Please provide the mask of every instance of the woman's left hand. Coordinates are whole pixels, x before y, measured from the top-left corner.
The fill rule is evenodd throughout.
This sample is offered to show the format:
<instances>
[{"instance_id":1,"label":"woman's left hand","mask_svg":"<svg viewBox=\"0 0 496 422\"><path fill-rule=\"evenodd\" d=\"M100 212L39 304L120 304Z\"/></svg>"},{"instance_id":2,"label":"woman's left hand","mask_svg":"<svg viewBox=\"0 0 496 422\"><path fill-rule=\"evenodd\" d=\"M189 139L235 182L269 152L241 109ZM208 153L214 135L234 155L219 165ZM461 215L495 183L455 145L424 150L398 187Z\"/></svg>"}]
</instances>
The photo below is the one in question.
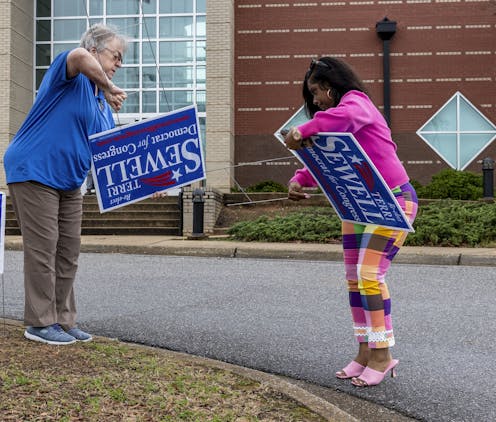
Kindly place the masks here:
<instances>
[{"instance_id":1,"label":"woman's left hand","mask_svg":"<svg viewBox=\"0 0 496 422\"><path fill-rule=\"evenodd\" d=\"M104 92L105 98L110 107L116 112L120 110L124 101L127 97L127 95L125 91L112 84L110 89Z\"/></svg>"}]
</instances>

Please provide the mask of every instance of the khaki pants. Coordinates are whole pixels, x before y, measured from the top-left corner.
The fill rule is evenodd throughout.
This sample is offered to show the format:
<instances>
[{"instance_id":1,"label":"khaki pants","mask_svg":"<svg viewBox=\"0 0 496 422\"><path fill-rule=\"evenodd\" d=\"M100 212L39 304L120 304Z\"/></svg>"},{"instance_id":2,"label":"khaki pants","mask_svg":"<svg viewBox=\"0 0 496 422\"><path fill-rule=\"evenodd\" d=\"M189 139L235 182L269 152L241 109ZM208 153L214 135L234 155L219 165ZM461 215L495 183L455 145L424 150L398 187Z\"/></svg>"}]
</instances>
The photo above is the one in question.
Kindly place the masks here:
<instances>
[{"instance_id":1,"label":"khaki pants","mask_svg":"<svg viewBox=\"0 0 496 422\"><path fill-rule=\"evenodd\" d=\"M76 325L76 310L73 286L77 269L77 263L80 251L80 242L82 211L82 197L80 189L69 191L60 191L35 182L24 182L8 184L13 205L23 237L25 302L24 319L25 325L39 327L58 323L67 330Z\"/></svg>"}]
</instances>

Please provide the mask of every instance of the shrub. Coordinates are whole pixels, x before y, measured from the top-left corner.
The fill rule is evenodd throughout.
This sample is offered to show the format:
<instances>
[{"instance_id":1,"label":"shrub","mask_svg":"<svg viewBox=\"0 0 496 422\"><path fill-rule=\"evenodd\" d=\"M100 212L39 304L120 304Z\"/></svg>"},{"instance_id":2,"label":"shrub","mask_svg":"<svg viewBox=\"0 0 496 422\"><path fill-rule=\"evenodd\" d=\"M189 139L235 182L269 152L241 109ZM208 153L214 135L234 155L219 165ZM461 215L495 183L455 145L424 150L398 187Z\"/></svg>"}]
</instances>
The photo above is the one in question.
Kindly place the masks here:
<instances>
[{"instance_id":1,"label":"shrub","mask_svg":"<svg viewBox=\"0 0 496 422\"><path fill-rule=\"evenodd\" d=\"M294 212L284 216L277 216L273 218L269 218L265 216L260 217L253 221L245 221L234 224L228 232L233 239L249 241L283 242L292 241L310 242L321 243L339 240L341 235L341 224L339 219L331 208L314 207L316 208L305 208L298 212Z\"/></svg>"},{"instance_id":2,"label":"shrub","mask_svg":"<svg viewBox=\"0 0 496 422\"><path fill-rule=\"evenodd\" d=\"M415 232L408 235L405 245L417 246L467 246L472 247L492 245L496 240L496 207L494 203L486 203L480 202L466 203L450 200L445 200L437 203L433 203L419 208L419 213L413 225Z\"/></svg>"},{"instance_id":3,"label":"shrub","mask_svg":"<svg viewBox=\"0 0 496 422\"><path fill-rule=\"evenodd\" d=\"M413 225L415 232L408 235L405 245L416 246L466 246L471 247L495 245L496 239L496 207L494 203L485 203L481 202L469 203L451 200L444 200L439 202L420 207L418 215ZM245 221L234 224L228 232L233 239L248 241L283 242L293 241L323 243L341 241L341 222L331 207L313 207L274 218L260 217L253 221Z\"/></svg>"},{"instance_id":4,"label":"shrub","mask_svg":"<svg viewBox=\"0 0 496 422\"><path fill-rule=\"evenodd\" d=\"M247 190L249 192L286 192L288 191L287 187L277 182L270 180L266 181L264 181L248 187Z\"/></svg>"},{"instance_id":5,"label":"shrub","mask_svg":"<svg viewBox=\"0 0 496 422\"><path fill-rule=\"evenodd\" d=\"M420 198L441 199L477 200L481 198L483 194L482 181L482 175L478 175L467 171L459 171L451 169L444 169L433 176L431 182L425 186L416 187L417 194Z\"/></svg>"},{"instance_id":6,"label":"shrub","mask_svg":"<svg viewBox=\"0 0 496 422\"><path fill-rule=\"evenodd\" d=\"M244 190L247 192L288 192L287 187L277 182L270 180L266 181L260 182L259 183L249 186ZM236 188L231 189L232 192L240 192L240 189Z\"/></svg>"}]
</instances>

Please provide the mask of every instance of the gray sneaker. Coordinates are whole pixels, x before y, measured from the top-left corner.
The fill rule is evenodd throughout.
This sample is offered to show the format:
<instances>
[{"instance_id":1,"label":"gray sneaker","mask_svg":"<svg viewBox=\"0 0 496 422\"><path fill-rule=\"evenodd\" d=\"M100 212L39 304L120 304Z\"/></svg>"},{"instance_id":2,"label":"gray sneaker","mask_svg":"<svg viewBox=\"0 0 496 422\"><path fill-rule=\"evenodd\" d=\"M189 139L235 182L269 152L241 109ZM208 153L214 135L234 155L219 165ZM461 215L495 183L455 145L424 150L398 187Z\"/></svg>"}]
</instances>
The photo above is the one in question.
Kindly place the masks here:
<instances>
[{"instance_id":1,"label":"gray sneaker","mask_svg":"<svg viewBox=\"0 0 496 422\"><path fill-rule=\"evenodd\" d=\"M88 342L92 340L92 336L88 333L87 333L76 327L74 327L69 330L65 331L70 335L73 336L76 340L84 342Z\"/></svg>"},{"instance_id":2,"label":"gray sneaker","mask_svg":"<svg viewBox=\"0 0 496 422\"><path fill-rule=\"evenodd\" d=\"M24 332L24 336L28 339L52 345L66 345L71 344L76 342L76 338L71 335L67 333L61 328L59 324L54 324L44 327L36 327L28 326Z\"/></svg>"}]
</instances>

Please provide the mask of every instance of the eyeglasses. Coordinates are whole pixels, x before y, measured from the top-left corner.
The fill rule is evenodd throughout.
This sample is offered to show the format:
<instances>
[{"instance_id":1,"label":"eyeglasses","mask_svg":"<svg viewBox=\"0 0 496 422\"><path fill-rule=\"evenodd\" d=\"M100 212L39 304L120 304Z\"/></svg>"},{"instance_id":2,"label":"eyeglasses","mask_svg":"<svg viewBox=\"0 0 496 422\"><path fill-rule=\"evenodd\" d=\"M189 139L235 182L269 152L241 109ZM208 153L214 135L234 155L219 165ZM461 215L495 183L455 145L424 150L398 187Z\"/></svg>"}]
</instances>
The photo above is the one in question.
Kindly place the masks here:
<instances>
[{"instance_id":1,"label":"eyeglasses","mask_svg":"<svg viewBox=\"0 0 496 422\"><path fill-rule=\"evenodd\" d=\"M316 66L320 66L328 68L330 68L330 66L326 63L322 61L318 60L312 60L310 64L309 70L311 73L315 67Z\"/></svg>"},{"instance_id":2,"label":"eyeglasses","mask_svg":"<svg viewBox=\"0 0 496 422\"><path fill-rule=\"evenodd\" d=\"M104 50L106 50L110 52L112 54L114 62L116 63L121 62L119 63L123 64L123 59L122 54L118 51L110 49L106 47L104 47Z\"/></svg>"}]
</instances>

